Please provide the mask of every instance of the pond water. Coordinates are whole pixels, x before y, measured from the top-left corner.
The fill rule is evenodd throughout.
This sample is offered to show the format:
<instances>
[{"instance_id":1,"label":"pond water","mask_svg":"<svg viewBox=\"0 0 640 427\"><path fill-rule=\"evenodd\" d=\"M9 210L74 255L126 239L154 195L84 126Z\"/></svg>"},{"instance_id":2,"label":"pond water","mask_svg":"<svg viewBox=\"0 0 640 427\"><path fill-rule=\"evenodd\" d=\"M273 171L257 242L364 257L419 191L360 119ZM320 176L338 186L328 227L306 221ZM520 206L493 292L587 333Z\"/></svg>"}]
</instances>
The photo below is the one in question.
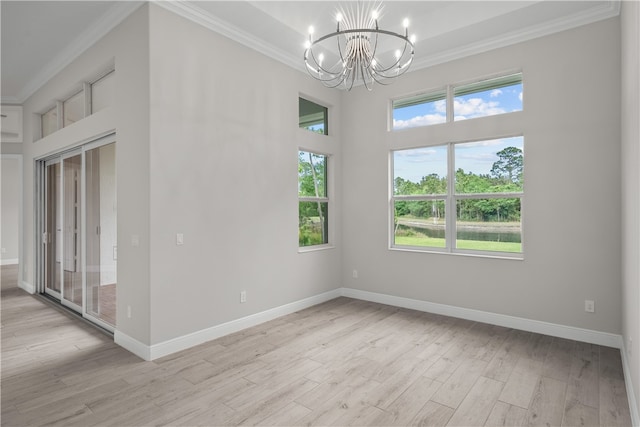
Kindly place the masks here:
<instances>
[{"instance_id":1,"label":"pond water","mask_svg":"<svg viewBox=\"0 0 640 427\"><path fill-rule=\"evenodd\" d=\"M499 230L495 227L489 225L485 228L476 226L472 227L458 227L457 234L457 240L488 241L521 243L521 232L511 230ZM443 226L437 226L433 227L427 226L412 226L400 224L397 230L412 231L417 233L421 233L429 237L445 239L445 231Z\"/></svg>"}]
</instances>

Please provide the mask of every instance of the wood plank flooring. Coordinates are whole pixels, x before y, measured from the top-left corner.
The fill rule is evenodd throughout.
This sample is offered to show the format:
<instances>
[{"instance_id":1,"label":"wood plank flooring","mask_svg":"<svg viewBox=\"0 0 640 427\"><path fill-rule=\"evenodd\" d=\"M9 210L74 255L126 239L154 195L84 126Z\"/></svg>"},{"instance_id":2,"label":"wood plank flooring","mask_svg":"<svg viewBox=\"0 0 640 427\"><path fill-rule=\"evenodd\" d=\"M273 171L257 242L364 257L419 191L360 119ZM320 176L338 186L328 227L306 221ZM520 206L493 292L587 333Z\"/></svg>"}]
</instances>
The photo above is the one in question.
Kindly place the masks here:
<instances>
[{"instance_id":1,"label":"wood plank flooring","mask_svg":"<svg viewBox=\"0 0 640 427\"><path fill-rule=\"evenodd\" d=\"M295 426L299 425L442 426L627 426L631 424L619 350L489 325L345 298L339 298L152 362L144 362L113 343L111 338L18 289L2 292L2 360L1 397L3 426L49 425L67 426L230 425Z\"/></svg>"}]
</instances>

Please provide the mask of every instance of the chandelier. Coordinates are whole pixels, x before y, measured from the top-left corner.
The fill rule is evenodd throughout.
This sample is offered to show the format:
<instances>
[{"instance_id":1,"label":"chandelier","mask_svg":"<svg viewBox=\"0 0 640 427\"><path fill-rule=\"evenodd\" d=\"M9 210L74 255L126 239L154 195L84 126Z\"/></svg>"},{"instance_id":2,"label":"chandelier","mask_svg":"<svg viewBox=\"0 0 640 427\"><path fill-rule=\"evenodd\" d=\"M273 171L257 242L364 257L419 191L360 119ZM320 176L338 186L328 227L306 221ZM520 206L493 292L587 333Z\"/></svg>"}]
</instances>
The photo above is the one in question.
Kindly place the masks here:
<instances>
[{"instance_id":1,"label":"chandelier","mask_svg":"<svg viewBox=\"0 0 640 427\"><path fill-rule=\"evenodd\" d=\"M362 82L369 92L374 83L387 84L407 71L414 57L415 36L408 37L409 19L403 19L404 34L380 29L378 25L379 11L377 6L361 7L358 2L356 8L342 9L336 13L337 30L313 41L314 28L310 26L308 40L305 45L304 60L306 68L310 75L328 87L335 88L341 85L349 91L356 82Z\"/></svg>"}]
</instances>

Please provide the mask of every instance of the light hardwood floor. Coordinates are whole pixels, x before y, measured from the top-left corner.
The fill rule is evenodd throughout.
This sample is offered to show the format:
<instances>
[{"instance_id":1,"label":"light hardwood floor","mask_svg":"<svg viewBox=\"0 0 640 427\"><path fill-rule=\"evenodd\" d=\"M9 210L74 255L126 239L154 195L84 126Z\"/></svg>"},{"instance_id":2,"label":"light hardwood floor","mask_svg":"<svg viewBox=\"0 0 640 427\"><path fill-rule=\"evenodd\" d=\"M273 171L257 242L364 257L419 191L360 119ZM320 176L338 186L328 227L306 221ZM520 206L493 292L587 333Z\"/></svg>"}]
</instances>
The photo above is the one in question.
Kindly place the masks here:
<instances>
[{"instance_id":1,"label":"light hardwood floor","mask_svg":"<svg viewBox=\"0 0 640 427\"><path fill-rule=\"evenodd\" d=\"M631 424L619 350L463 320L344 298L340 298L152 362L145 362L112 343L112 339L19 289L2 292L2 426L45 425L82 426L99 425L124 426L161 425L456 425L460 426L577 425L627 426Z\"/></svg>"}]
</instances>

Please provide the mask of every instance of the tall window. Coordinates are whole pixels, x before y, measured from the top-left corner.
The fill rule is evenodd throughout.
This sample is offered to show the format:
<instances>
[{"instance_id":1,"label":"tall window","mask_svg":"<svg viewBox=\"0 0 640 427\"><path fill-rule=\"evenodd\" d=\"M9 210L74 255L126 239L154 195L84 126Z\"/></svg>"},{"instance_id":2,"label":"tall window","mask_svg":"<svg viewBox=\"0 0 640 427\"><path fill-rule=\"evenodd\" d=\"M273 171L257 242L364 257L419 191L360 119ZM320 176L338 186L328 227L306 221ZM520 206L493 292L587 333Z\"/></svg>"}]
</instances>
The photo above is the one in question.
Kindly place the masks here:
<instances>
[{"instance_id":1,"label":"tall window","mask_svg":"<svg viewBox=\"0 0 640 427\"><path fill-rule=\"evenodd\" d=\"M298 181L299 213L299 246L304 247L328 244L329 208L329 202L327 182L327 170L328 156L321 154L300 150L298 156Z\"/></svg>"},{"instance_id":2,"label":"tall window","mask_svg":"<svg viewBox=\"0 0 640 427\"><path fill-rule=\"evenodd\" d=\"M524 195L524 157L523 136L507 138L459 143L394 151L392 155L393 167L392 222L392 247L467 253L501 253L507 256L519 256L522 252L521 206Z\"/></svg>"},{"instance_id":3,"label":"tall window","mask_svg":"<svg viewBox=\"0 0 640 427\"><path fill-rule=\"evenodd\" d=\"M449 85L444 89L394 100L392 102L392 130L397 130L446 123L519 111L523 110L523 95L522 72L462 85Z\"/></svg>"}]
</instances>

